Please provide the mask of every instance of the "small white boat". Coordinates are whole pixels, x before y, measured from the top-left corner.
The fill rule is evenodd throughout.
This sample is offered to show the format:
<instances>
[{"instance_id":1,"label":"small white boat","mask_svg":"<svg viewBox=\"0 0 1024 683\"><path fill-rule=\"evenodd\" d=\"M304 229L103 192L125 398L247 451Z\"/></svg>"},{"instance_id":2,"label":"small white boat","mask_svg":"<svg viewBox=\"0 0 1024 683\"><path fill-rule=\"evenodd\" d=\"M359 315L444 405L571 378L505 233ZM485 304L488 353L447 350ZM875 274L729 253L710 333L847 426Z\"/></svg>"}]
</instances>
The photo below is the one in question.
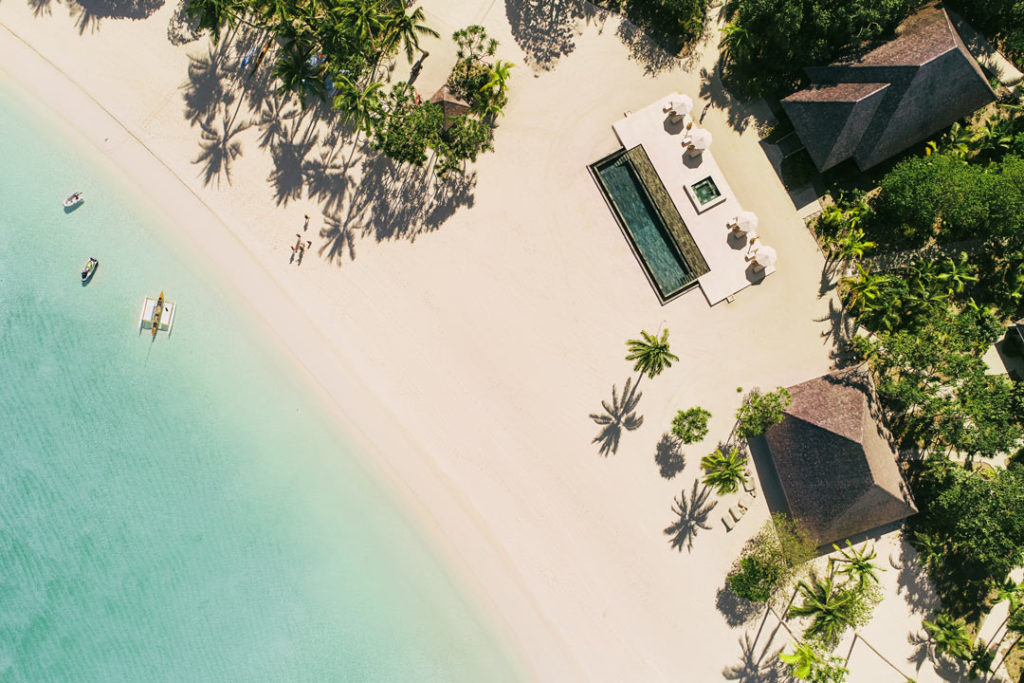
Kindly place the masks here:
<instances>
[{"instance_id":1,"label":"small white boat","mask_svg":"<svg viewBox=\"0 0 1024 683\"><path fill-rule=\"evenodd\" d=\"M77 191L71 195L64 200L63 205L66 209L74 207L80 204L84 201L84 193L80 191Z\"/></svg>"},{"instance_id":2,"label":"small white boat","mask_svg":"<svg viewBox=\"0 0 1024 683\"><path fill-rule=\"evenodd\" d=\"M99 264L98 260L94 258L90 258L86 265L83 268L81 272L81 281L83 285L89 282Z\"/></svg>"}]
</instances>

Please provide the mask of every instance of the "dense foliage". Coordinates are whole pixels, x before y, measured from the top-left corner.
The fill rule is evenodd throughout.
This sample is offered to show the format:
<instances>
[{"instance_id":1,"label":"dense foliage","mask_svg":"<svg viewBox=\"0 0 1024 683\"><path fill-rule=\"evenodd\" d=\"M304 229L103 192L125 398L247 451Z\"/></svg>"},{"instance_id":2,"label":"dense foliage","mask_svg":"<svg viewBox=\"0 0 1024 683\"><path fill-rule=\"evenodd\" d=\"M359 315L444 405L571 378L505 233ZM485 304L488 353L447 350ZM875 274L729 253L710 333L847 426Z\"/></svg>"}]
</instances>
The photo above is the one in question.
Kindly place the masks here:
<instances>
[{"instance_id":1,"label":"dense foliage","mask_svg":"<svg viewBox=\"0 0 1024 683\"><path fill-rule=\"evenodd\" d=\"M826 644L814 639L806 639L805 641L792 644L795 650L791 653L781 653L778 659L788 666L789 673L793 678L810 683L845 683L849 672L845 665L845 659L832 654Z\"/></svg>"},{"instance_id":2,"label":"dense foliage","mask_svg":"<svg viewBox=\"0 0 1024 683\"><path fill-rule=\"evenodd\" d=\"M802 69L807 66L827 64L866 41L888 36L908 14L913 2L909 0L730 0L727 7L731 20L724 30L722 54L729 72L742 80L751 94L764 94L793 88L802 77Z\"/></svg>"},{"instance_id":3,"label":"dense foliage","mask_svg":"<svg viewBox=\"0 0 1024 683\"><path fill-rule=\"evenodd\" d=\"M1010 570L1024 560L1024 469L1017 467L997 470L989 476L967 470L944 459L936 458L925 462L914 472L911 481L919 514L911 519L912 537L947 608L954 616L975 618L986 595L1005 580Z\"/></svg>"},{"instance_id":4,"label":"dense foliage","mask_svg":"<svg viewBox=\"0 0 1024 683\"><path fill-rule=\"evenodd\" d=\"M624 13L629 20L644 30L671 52L677 52L703 35L705 29L707 12L711 0L597 0L596 4Z\"/></svg>"},{"instance_id":5,"label":"dense foliage","mask_svg":"<svg viewBox=\"0 0 1024 683\"><path fill-rule=\"evenodd\" d=\"M672 422L672 433L684 444L691 444L703 440L708 432L708 422L711 416L711 412L699 407L694 407L687 410L679 410Z\"/></svg>"},{"instance_id":6,"label":"dense foliage","mask_svg":"<svg viewBox=\"0 0 1024 683\"><path fill-rule=\"evenodd\" d=\"M745 469L747 461L746 455L739 452L738 448L731 448L725 450L719 449L708 455L703 457L701 461L701 469L705 472L702 482L715 490L720 495L736 492L741 484L746 483L748 479Z\"/></svg>"},{"instance_id":7,"label":"dense foliage","mask_svg":"<svg viewBox=\"0 0 1024 683\"><path fill-rule=\"evenodd\" d=\"M784 418L784 411L791 401L791 396L788 390L782 387L778 387L774 392L763 393L755 389L736 413L737 423L735 431L737 438L748 440L762 434L772 426L781 422Z\"/></svg>"},{"instance_id":8,"label":"dense foliage","mask_svg":"<svg viewBox=\"0 0 1024 683\"><path fill-rule=\"evenodd\" d=\"M301 4L268 0L189 0L186 11L218 43L226 28L231 35L241 25L263 34L263 47L256 60L256 67L274 42L279 46L272 69L281 97L296 96L303 107L328 101L355 133L369 136L374 147L396 161L422 167L429 159L427 151L433 149L438 175L460 170L467 161L475 161L479 153L491 149L491 121L502 113L511 63L491 60L498 43L487 37L482 27L471 26L452 35L459 48L459 59L448 82L471 107L466 115L448 118L439 106L421 102L409 83L398 82L389 91L377 79L382 63L402 53L411 63L423 36L438 36L437 32L425 25L423 8L409 9L407 0L310 0Z\"/></svg>"},{"instance_id":9,"label":"dense foliage","mask_svg":"<svg viewBox=\"0 0 1024 683\"><path fill-rule=\"evenodd\" d=\"M775 514L758 533L746 543L740 556L733 566L726 580L735 594L750 601L762 603L769 601L776 592L785 586L798 568L814 556L816 544L792 519L782 514Z\"/></svg>"}]
</instances>

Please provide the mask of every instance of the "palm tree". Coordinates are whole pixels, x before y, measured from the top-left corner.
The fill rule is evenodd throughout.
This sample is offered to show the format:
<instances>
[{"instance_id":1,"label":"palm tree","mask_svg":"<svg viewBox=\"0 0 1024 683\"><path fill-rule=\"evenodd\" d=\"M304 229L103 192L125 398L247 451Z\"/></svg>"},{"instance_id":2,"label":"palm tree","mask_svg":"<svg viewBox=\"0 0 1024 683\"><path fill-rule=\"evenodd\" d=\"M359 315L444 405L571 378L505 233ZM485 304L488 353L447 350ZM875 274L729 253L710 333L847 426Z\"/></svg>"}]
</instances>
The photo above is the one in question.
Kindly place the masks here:
<instances>
[{"instance_id":1,"label":"palm tree","mask_svg":"<svg viewBox=\"0 0 1024 683\"><path fill-rule=\"evenodd\" d=\"M941 655L945 654L960 659L966 659L971 654L971 642L963 619L955 619L947 613L943 612L938 615L934 622L924 621L923 624L928 633L937 653Z\"/></svg>"},{"instance_id":2,"label":"palm tree","mask_svg":"<svg viewBox=\"0 0 1024 683\"><path fill-rule=\"evenodd\" d=\"M967 254L961 251L958 262L951 258L947 258L944 264L945 270L940 278L949 282L949 294L957 293L961 293L968 282L977 282L979 278L975 275L976 269L973 265L969 263Z\"/></svg>"},{"instance_id":3,"label":"palm tree","mask_svg":"<svg viewBox=\"0 0 1024 683\"><path fill-rule=\"evenodd\" d=\"M869 269L858 263L857 267L858 273L856 278L845 278L840 282L846 287L850 308L855 311L862 312L871 310L872 304L877 301L881 293L881 287L890 280L888 275L871 273Z\"/></svg>"},{"instance_id":4,"label":"palm tree","mask_svg":"<svg viewBox=\"0 0 1024 683\"><path fill-rule=\"evenodd\" d=\"M323 80L324 67L313 55L313 46L298 40L291 40L274 66L273 74L281 83L278 89L278 94L285 96L297 94L301 107L305 108L312 97L323 100L326 94L326 87Z\"/></svg>"},{"instance_id":5,"label":"palm tree","mask_svg":"<svg viewBox=\"0 0 1024 683\"><path fill-rule=\"evenodd\" d=\"M374 0L345 0L337 9L338 18L350 28L360 40L370 44L374 43L382 28L382 19L379 9L379 4Z\"/></svg>"},{"instance_id":6,"label":"palm tree","mask_svg":"<svg viewBox=\"0 0 1024 683\"><path fill-rule=\"evenodd\" d=\"M870 583L879 584L877 571L885 569L873 564L877 554L873 546L866 546L861 550L857 550L847 539L845 549L833 543L833 548L841 553L840 557L835 559L839 566L838 573L845 575L854 581L860 587L864 587Z\"/></svg>"},{"instance_id":7,"label":"palm tree","mask_svg":"<svg viewBox=\"0 0 1024 683\"><path fill-rule=\"evenodd\" d=\"M379 82L370 83L366 88L360 88L345 76L340 76L336 84L338 90L333 103L334 108L340 110L343 121L352 127L355 132L352 144L352 151L346 164L347 168L356 152L358 139L361 132L369 135L383 114L380 98L383 84Z\"/></svg>"},{"instance_id":8,"label":"palm tree","mask_svg":"<svg viewBox=\"0 0 1024 683\"><path fill-rule=\"evenodd\" d=\"M701 482L715 489L719 495L723 495L736 492L740 484L748 482L748 478L745 470L747 459L745 454L741 454L737 448L732 448L724 453L719 448L713 453L702 458L701 463L701 469L706 473Z\"/></svg>"},{"instance_id":9,"label":"palm tree","mask_svg":"<svg viewBox=\"0 0 1024 683\"><path fill-rule=\"evenodd\" d=\"M865 233L863 229L857 228L851 228L837 236L829 243L830 257L835 260L842 261L862 258L866 252L876 247L877 243L865 239Z\"/></svg>"},{"instance_id":10,"label":"palm tree","mask_svg":"<svg viewBox=\"0 0 1024 683\"><path fill-rule=\"evenodd\" d=\"M642 339L631 339L626 341L629 352L626 357L626 361L635 361L634 371L640 373L641 378L645 374L652 379L662 372L666 368L671 367L673 361L680 360L670 351L668 342L669 330L665 329L660 339L643 329L641 335Z\"/></svg>"},{"instance_id":11,"label":"palm tree","mask_svg":"<svg viewBox=\"0 0 1024 683\"><path fill-rule=\"evenodd\" d=\"M744 61L751 51L753 41L750 32L744 27L734 23L728 23L721 30L723 37L720 43L721 53L724 61L733 63Z\"/></svg>"},{"instance_id":12,"label":"palm tree","mask_svg":"<svg viewBox=\"0 0 1024 683\"><path fill-rule=\"evenodd\" d=\"M236 0L190 0L185 7L185 15L197 22L197 29L209 31L214 45L219 43L221 29L226 25L230 27L235 25L243 5Z\"/></svg>"},{"instance_id":13,"label":"palm tree","mask_svg":"<svg viewBox=\"0 0 1024 683\"><path fill-rule=\"evenodd\" d=\"M488 80L481 89L485 97L503 103L505 99L505 94L507 87L507 82L510 76L510 69L514 67L513 62L498 60L492 66Z\"/></svg>"},{"instance_id":14,"label":"palm tree","mask_svg":"<svg viewBox=\"0 0 1024 683\"><path fill-rule=\"evenodd\" d=\"M802 580L797 584L797 591L803 598L802 604L791 606L787 614L788 618L797 617L811 617L812 621L805 631L803 636L820 638L826 645L835 645L846 629L854 624L854 611L857 607L857 597L856 592L835 584L831 571L825 579L812 578L812 581Z\"/></svg>"},{"instance_id":15,"label":"palm tree","mask_svg":"<svg viewBox=\"0 0 1024 683\"><path fill-rule=\"evenodd\" d=\"M440 37L438 32L422 23L425 17L422 7L418 7L412 12L407 14L399 7L385 19L383 27L383 37L381 48L382 54L391 50L398 42L402 43L408 61L412 63L414 51L420 50L419 38L423 36Z\"/></svg>"},{"instance_id":16,"label":"palm tree","mask_svg":"<svg viewBox=\"0 0 1024 683\"><path fill-rule=\"evenodd\" d=\"M815 646L814 641L793 642L794 651L790 654L784 653L779 654L779 660L788 665L790 675L795 678L803 680L810 680L813 672L826 662L822 650Z\"/></svg>"}]
</instances>

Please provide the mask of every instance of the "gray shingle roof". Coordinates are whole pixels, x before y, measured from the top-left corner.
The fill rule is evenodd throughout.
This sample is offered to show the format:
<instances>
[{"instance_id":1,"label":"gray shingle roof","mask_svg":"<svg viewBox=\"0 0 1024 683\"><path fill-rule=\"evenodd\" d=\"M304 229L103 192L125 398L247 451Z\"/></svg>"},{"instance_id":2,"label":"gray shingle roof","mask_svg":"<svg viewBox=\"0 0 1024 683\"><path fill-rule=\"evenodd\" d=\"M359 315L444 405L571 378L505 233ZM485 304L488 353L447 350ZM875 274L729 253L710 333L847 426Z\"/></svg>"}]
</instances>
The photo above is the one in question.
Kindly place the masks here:
<instances>
[{"instance_id":1,"label":"gray shingle roof","mask_svg":"<svg viewBox=\"0 0 1024 683\"><path fill-rule=\"evenodd\" d=\"M765 434L791 515L821 544L839 542L888 523L908 517L917 511L901 475L885 432L878 422L870 376L856 370L834 372L789 388L793 398L783 422L769 429Z\"/></svg>"},{"instance_id":2,"label":"gray shingle roof","mask_svg":"<svg viewBox=\"0 0 1024 683\"><path fill-rule=\"evenodd\" d=\"M970 54L943 9L930 4L908 18L901 27L898 37L858 56L826 66L809 67L805 70L814 85L782 99L783 107L812 158L821 171L852 157L861 169L866 169L916 144L993 100L995 96L976 61Z\"/></svg>"}]
</instances>

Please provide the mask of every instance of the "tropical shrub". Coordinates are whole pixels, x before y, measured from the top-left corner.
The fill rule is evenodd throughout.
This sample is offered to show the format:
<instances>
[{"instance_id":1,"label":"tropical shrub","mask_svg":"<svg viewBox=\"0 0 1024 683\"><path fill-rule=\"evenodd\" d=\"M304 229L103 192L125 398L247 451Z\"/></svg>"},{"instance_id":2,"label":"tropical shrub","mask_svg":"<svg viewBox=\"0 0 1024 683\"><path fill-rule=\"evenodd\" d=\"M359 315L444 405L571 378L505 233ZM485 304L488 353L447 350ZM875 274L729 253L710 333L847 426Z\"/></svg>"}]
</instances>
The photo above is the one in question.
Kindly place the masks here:
<instances>
[{"instance_id":1,"label":"tropical shrub","mask_svg":"<svg viewBox=\"0 0 1024 683\"><path fill-rule=\"evenodd\" d=\"M740 484L748 482L745 470L747 459L746 454L741 454L737 448L732 448L724 453L719 449L701 459L701 469L706 473L701 482L711 487L720 495L737 492Z\"/></svg>"},{"instance_id":2,"label":"tropical shrub","mask_svg":"<svg viewBox=\"0 0 1024 683\"><path fill-rule=\"evenodd\" d=\"M711 412L699 407L695 407L687 410L680 410L674 418L672 424L672 433L684 444L691 444L703 440L708 434L708 422L711 416Z\"/></svg>"},{"instance_id":3,"label":"tropical shrub","mask_svg":"<svg viewBox=\"0 0 1024 683\"><path fill-rule=\"evenodd\" d=\"M793 653L781 653L778 659L788 666L790 676L798 680L807 681L811 683L845 683L849 672L844 665L846 661L840 657L832 655L828 648L820 641L813 639L808 639L803 642L793 644L794 649Z\"/></svg>"},{"instance_id":4,"label":"tropical shrub","mask_svg":"<svg viewBox=\"0 0 1024 683\"><path fill-rule=\"evenodd\" d=\"M758 533L745 544L740 556L734 564L727 577L727 582L734 594L753 602L767 602L779 590L785 586L798 568L814 556L816 542L790 518L783 514L775 514Z\"/></svg>"},{"instance_id":5,"label":"tropical shrub","mask_svg":"<svg viewBox=\"0 0 1024 683\"><path fill-rule=\"evenodd\" d=\"M738 421L735 432L740 439L748 440L762 434L772 426L781 423L785 416L784 410L791 402L791 395L788 390L782 387L778 387L774 392L762 393L758 389L753 390L747 399L737 412L736 417Z\"/></svg>"}]
</instances>

